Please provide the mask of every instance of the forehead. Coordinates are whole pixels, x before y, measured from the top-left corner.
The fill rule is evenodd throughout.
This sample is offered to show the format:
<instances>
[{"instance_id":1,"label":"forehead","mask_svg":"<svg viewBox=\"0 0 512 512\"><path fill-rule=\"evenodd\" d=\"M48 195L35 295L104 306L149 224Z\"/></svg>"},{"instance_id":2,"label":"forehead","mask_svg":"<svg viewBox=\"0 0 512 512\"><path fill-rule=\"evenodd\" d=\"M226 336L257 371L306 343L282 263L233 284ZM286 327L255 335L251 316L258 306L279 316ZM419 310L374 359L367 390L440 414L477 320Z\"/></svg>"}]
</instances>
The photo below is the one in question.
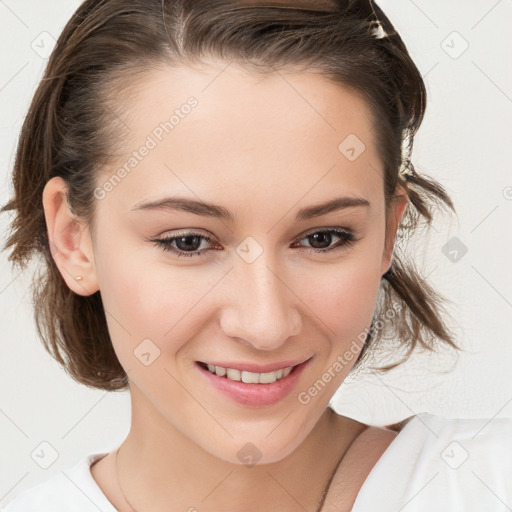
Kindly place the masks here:
<instances>
[{"instance_id":1,"label":"forehead","mask_svg":"<svg viewBox=\"0 0 512 512\"><path fill-rule=\"evenodd\" d=\"M212 61L207 65L171 68L163 65L138 75L128 89L129 94L120 94L115 109L127 128L122 150L108 171L107 177L124 165L130 173L122 183L123 197L132 203L144 196L188 185L197 194L213 187L217 190L233 187L245 188L283 186L290 190L304 191L320 180L323 188L344 184L348 191L358 194L379 189L382 180L379 160L374 143L374 127L371 113L365 101L350 89L323 76L317 71L280 70L262 75L234 63ZM133 166L125 166L132 155L144 147L148 147L143 158L134 156Z\"/></svg>"}]
</instances>

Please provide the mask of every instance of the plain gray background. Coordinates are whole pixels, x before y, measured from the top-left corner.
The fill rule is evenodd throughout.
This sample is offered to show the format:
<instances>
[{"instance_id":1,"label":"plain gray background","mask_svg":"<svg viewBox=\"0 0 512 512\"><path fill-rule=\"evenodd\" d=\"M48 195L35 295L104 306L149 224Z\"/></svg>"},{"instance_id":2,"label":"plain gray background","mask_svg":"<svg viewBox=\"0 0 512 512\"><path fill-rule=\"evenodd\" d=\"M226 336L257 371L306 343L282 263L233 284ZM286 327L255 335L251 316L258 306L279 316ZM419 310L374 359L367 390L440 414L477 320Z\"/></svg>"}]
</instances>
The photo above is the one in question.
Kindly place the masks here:
<instances>
[{"instance_id":1,"label":"plain gray background","mask_svg":"<svg viewBox=\"0 0 512 512\"><path fill-rule=\"evenodd\" d=\"M453 314L458 341L465 351L457 356L445 351L437 355L419 354L398 369L384 376L369 374L347 379L333 399L333 405L339 412L370 424L387 424L423 411L453 417L479 417L512 416L512 335L512 271L512 214L511 130L512 120L512 73L510 68L512 0L381 0L380 4L401 34L426 81L428 96L427 114L416 140L413 160L418 170L438 179L454 200L459 218L439 217L429 238L420 241L415 248L415 257L438 290L455 304ZM29 292L30 270L23 274L12 270L5 251L0 254L0 311L2 322L0 370L0 398L1 459L0 506L24 489L39 483L89 453L109 450L123 440L129 430L130 408L128 393L110 393L92 390L73 382L44 350L36 334ZM0 0L0 103L1 107L0 138L1 203L5 205L11 191L9 179L18 133L53 43L80 2L73 0ZM454 243L468 251L454 262L445 255ZM0 216L3 244L10 215ZM45 461L37 460L42 448L47 455Z\"/></svg>"}]
</instances>

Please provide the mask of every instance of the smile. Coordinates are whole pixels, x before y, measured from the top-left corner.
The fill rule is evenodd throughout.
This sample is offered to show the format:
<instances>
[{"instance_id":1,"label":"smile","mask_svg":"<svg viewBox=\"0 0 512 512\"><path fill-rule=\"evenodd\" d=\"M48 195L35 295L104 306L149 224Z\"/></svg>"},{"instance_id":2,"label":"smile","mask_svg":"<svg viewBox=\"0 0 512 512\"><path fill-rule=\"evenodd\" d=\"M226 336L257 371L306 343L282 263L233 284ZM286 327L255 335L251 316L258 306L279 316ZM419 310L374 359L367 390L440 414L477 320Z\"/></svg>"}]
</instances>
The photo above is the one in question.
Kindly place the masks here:
<instances>
[{"instance_id":1,"label":"smile","mask_svg":"<svg viewBox=\"0 0 512 512\"><path fill-rule=\"evenodd\" d=\"M207 367L208 371L220 377L224 377L230 380L235 381L253 384L271 384L289 375L294 367L295 366L290 366L273 371L262 373L258 373L229 368L208 364Z\"/></svg>"},{"instance_id":2,"label":"smile","mask_svg":"<svg viewBox=\"0 0 512 512\"><path fill-rule=\"evenodd\" d=\"M211 388L232 400L245 406L254 407L264 407L276 404L290 394L293 388L297 386L301 374L311 361L311 357L305 360L287 360L264 365L260 365L253 362L215 361L206 362L196 361L196 367Z\"/></svg>"}]
</instances>

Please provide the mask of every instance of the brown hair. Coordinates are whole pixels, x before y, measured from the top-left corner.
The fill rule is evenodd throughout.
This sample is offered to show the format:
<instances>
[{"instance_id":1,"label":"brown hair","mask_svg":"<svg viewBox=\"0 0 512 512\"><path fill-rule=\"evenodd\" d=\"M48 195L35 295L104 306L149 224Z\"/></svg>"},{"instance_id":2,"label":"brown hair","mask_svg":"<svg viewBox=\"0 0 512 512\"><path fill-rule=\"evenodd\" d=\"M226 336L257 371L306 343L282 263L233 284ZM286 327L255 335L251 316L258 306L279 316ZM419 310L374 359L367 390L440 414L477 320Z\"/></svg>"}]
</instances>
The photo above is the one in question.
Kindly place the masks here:
<instances>
[{"instance_id":1,"label":"brown hair","mask_svg":"<svg viewBox=\"0 0 512 512\"><path fill-rule=\"evenodd\" d=\"M441 316L444 298L437 294L402 253L401 246L423 219L430 228L434 205L456 210L442 186L433 179L418 174L410 161L414 136L422 121L427 101L424 80L391 22L374 2L363 0L315 1L311 0L243 1L193 0L85 0L62 31L32 101L20 134L13 172L14 195L1 211L16 210L5 249L13 247L9 259L23 269L34 252L44 257L43 268L31 285L37 329L46 349L76 381L91 387L107 390L126 390L129 381L112 348L100 292L84 297L69 290L51 255L42 201L43 186L53 177L60 176L67 182L69 207L94 230L94 192L98 169L110 162L122 128L114 112L121 83L154 65L187 65L212 57L239 62L255 72L267 73L290 66L319 69L324 76L362 95L374 115L378 150L384 165L384 189L387 215L398 185L404 186L409 198L398 234L392 265L383 276L372 325L355 367L360 365L370 346L385 338L394 339L407 351L403 360L378 369L384 372L406 360L417 344L433 351L436 339L459 349ZM374 327L389 310L395 315L380 328Z\"/></svg>"}]
</instances>

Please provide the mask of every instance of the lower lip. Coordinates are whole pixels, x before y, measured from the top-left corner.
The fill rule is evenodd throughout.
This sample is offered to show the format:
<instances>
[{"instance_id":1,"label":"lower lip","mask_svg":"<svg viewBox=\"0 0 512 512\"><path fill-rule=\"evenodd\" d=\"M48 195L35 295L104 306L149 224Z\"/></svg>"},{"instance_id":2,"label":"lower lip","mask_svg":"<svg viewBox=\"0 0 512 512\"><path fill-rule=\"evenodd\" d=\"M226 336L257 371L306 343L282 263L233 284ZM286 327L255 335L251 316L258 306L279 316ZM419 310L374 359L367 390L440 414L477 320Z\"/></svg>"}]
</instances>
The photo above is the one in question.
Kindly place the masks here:
<instances>
[{"instance_id":1,"label":"lower lip","mask_svg":"<svg viewBox=\"0 0 512 512\"><path fill-rule=\"evenodd\" d=\"M212 373L196 362L196 366L215 388L236 402L247 406L260 407L272 405L278 402L287 396L292 390L296 384L302 372L310 360L308 360L293 368L292 372L285 377L270 384L254 384L231 380L225 377L221 377Z\"/></svg>"}]
</instances>

